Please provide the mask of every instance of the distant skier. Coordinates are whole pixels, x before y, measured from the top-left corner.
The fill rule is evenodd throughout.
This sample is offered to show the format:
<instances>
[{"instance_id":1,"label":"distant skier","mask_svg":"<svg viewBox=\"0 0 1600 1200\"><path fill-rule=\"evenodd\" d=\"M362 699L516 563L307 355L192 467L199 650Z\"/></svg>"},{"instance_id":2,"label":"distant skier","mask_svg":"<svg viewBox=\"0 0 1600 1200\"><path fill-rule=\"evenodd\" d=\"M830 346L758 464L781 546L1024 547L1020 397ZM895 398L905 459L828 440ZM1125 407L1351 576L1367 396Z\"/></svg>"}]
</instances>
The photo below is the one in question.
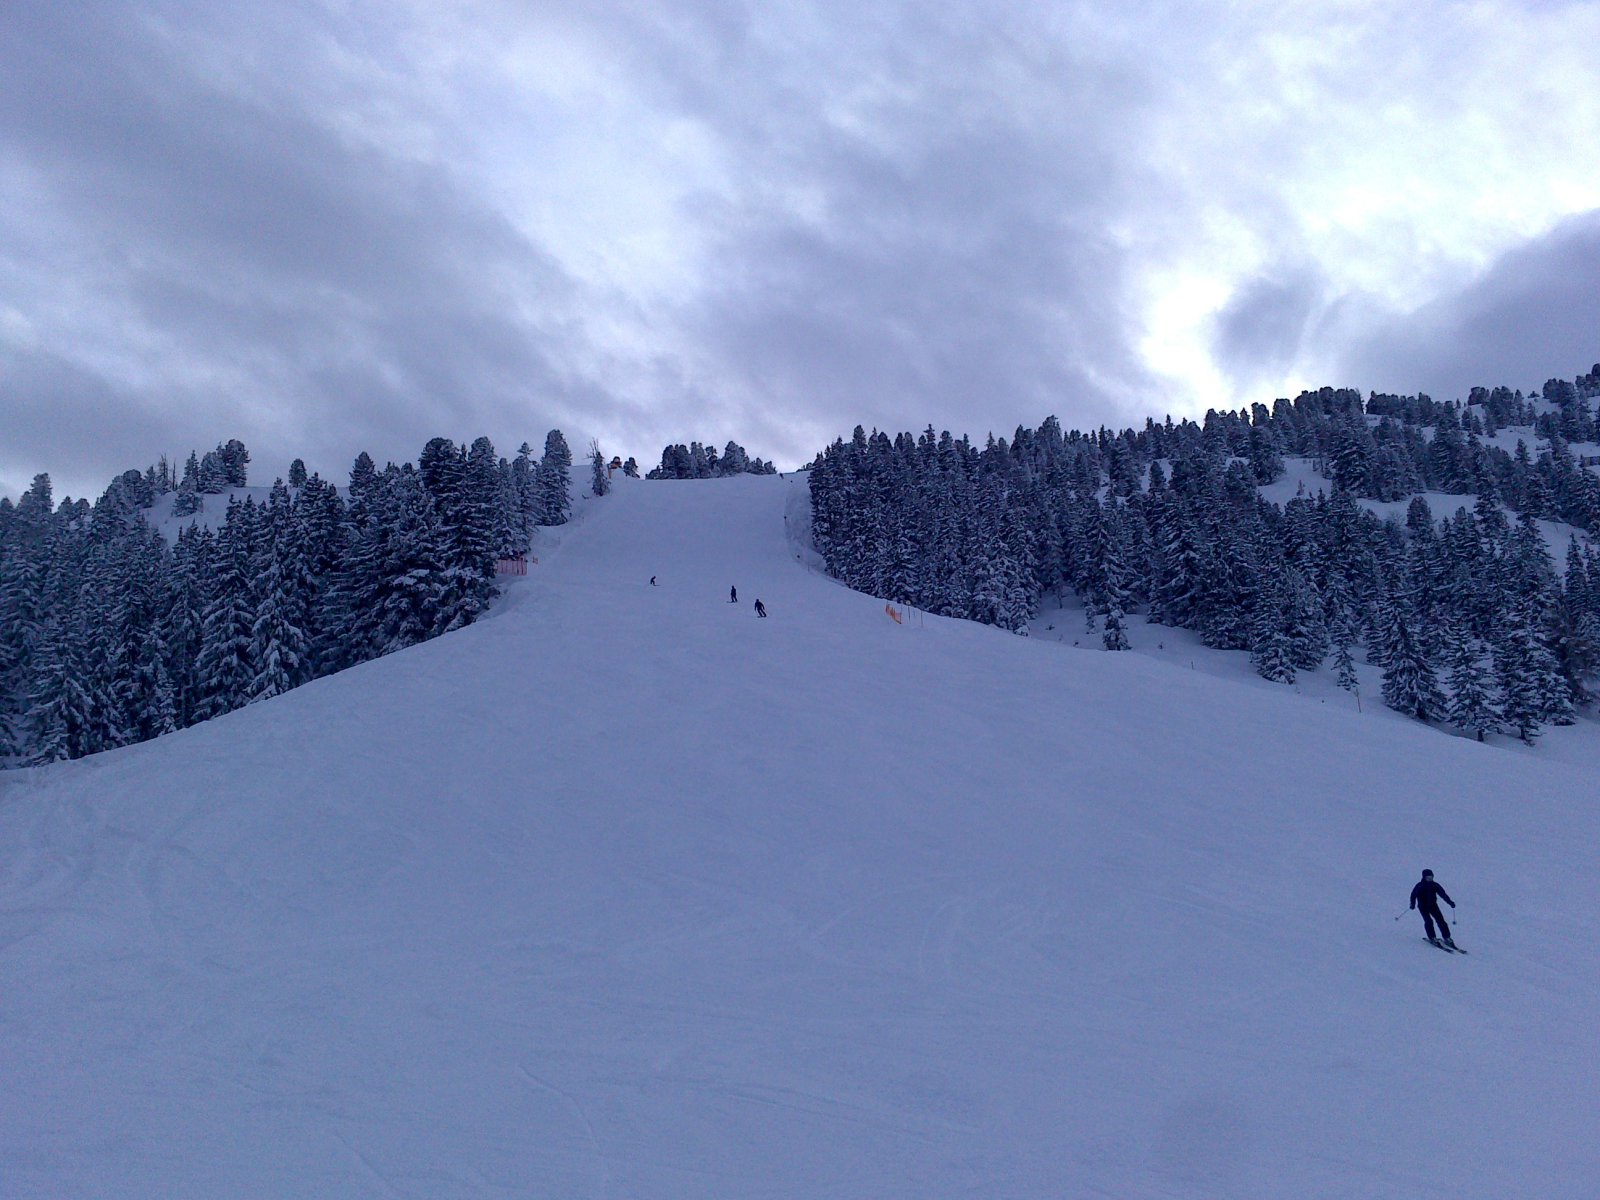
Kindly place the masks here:
<instances>
[{"instance_id":1,"label":"distant skier","mask_svg":"<svg viewBox=\"0 0 1600 1200\"><path fill-rule=\"evenodd\" d=\"M738 601L737 596L737 590L735 585L734 587L730 587L730 595L729 604L737 604Z\"/></svg>"},{"instance_id":2,"label":"distant skier","mask_svg":"<svg viewBox=\"0 0 1600 1200\"><path fill-rule=\"evenodd\" d=\"M754 608L758 618L766 618L768 614L766 608L759 598L755 601Z\"/></svg>"},{"instance_id":3,"label":"distant skier","mask_svg":"<svg viewBox=\"0 0 1600 1200\"><path fill-rule=\"evenodd\" d=\"M657 586L657 577L653 575L649 580L650 586Z\"/></svg>"},{"instance_id":4,"label":"distant skier","mask_svg":"<svg viewBox=\"0 0 1600 1200\"><path fill-rule=\"evenodd\" d=\"M1424 921L1427 939L1431 942L1439 942L1451 948L1455 948L1450 931L1438 906L1440 897L1454 909L1455 904L1442 887L1434 881L1433 871L1424 869L1420 880L1411 891L1410 904L1411 909L1420 909ZM1435 936L1435 922L1438 926L1439 936Z\"/></svg>"}]
</instances>

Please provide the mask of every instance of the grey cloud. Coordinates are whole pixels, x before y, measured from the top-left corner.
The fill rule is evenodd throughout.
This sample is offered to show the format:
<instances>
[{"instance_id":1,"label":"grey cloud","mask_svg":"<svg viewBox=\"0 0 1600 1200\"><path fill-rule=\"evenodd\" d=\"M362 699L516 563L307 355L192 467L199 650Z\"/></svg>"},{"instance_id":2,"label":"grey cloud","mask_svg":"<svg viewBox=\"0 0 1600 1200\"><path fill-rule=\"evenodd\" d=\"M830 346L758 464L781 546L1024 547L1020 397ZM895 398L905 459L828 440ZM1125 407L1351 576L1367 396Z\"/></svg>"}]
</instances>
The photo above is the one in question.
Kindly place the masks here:
<instances>
[{"instance_id":1,"label":"grey cloud","mask_svg":"<svg viewBox=\"0 0 1600 1200\"><path fill-rule=\"evenodd\" d=\"M1252 280L1234 295L1215 320L1212 347L1218 361L1237 381L1277 376L1285 372L1300 357L1306 338L1315 327L1314 316L1326 297L1327 285L1322 272L1310 266L1280 269Z\"/></svg>"},{"instance_id":2,"label":"grey cloud","mask_svg":"<svg viewBox=\"0 0 1600 1200\"><path fill-rule=\"evenodd\" d=\"M1127 200L1132 181L1113 146L1136 130L1148 93L1137 76L1037 49L1048 41L994 19L938 17L919 10L818 69L829 95L860 89L881 97L853 125L829 117L827 97L757 54L728 86L737 97L753 90L763 98L753 105L691 98L767 184L706 207L701 217L714 245L715 272L683 315L691 342L709 348L729 387L790 411L799 410L829 438L860 422L918 428L929 422L980 435L1065 410L1079 420L1114 419L1121 399L1147 385L1124 322L1124 263L1104 232L1107 214Z\"/></svg>"},{"instance_id":3,"label":"grey cloud","mask_svg":"<svg viewBox=\"0 0 1600 1200\"><path fill-rule=\"evenodd\" d=\"M10 350L0 343L0 399L9 433L0 444L0 476L6 481L3 493L15 497L39 470L47 470L47 463L80 463L100 446L109 450L103 473L52 473L57 500L67 494L96 498L114 472L134 465L117 456L117 447L133 444L154 445L171 455L188 448L188 418L152 410L135 393L61 356L38 350ZM26 443L14 443L10 430L28 430ZM33 470L26 466L29 461L41 464ZM160 450L148 456L152 462Z\"/></svg>"},{"instance_id":4,"label":"grey cloud","mask_svg":"<svg viewBox=\"0 0 1600 1200\"><path fill-rule=\"evenodd\" d=\"M56 346L44 357L12 344L0 365L8 433L0 469L22 475L20 464L63 461L39 412L47 398L119 430L119 437L79 446L66 460L98 479L169 449L174 423L185 445L236 434L254 442L266 473L279 471L295 453L341 471L356 449L409 458L428 435L520 427L531 439L556 422L568 403L605 403L581 380L582 331L563 315L575 302L575 288L552 259L458 189L442 169L402 160L335 134L302 110L273 107L219 90L149 24L111 5L73 9L24 5L14 19L0 74L0 156L47 194L54 225L43 234L0 233L0 301L26 313L52 304L24 287L50 277L49 246L73 244L96 271L84 324L115 328L161 347L158 355L121 346ZM89 361L144 356L141 374L158 379L142 396ZM159 413L165 429L148 420L164 404L185 407L187 414Z\"/></svg>"},{"instance_id":5,"label":"grey cloud","mask_svg":"<svg viewBox=\"0 0 1600 1200\"><path fill-rule=\"evenodd\" d=\"M1157 398L1184 406L1179 362L1152 361L1150 288L1189 252L1225 277L1205 208L1219 196L1282 264L1239 290L1212 328L1214 364L1243 381L1301 366L1330 341L1353 346L1341 363L1382 386L1447 388L1440 365L1512 340L1515 296L1550 310L1544 331L1593 307L1592 293L1556 305L1508 266L1472 292L1378 333L1358 297L1332 298L1288 189L1270 169L1302 133L1263 119L1282 86L1266 75L1254 115L1210 109L1240 102L1226 78L1262 21L1185 17L1167 5L1061 6L669 0L665 3L475 0L447 6L287 0L268 6L117 0L85 6L10 0L0 55L0 487L46 468L77 491L154 457L240 435L267 479L297 454L322 472L343 473L355 451L410 458L428 436L490 434L505 451L555 425L647 459L666 441L730 438L789 466L856 424L1003 433L1054 411L1072 426L1141 420ZM113 432L70 448L49 413Z\"/></svg>"},{"instance_id":6,"label":"grey cloud","mask_svg":"<svg viewBox=\"0 0 1600 1200\"><path fill-rule=\"evenodd\" d=\"M1410 315L1385 319L1379 328L1351 344L1340 364L1340 376L1374 390L1400 392L1426 391L1438 398L1463 398L1473 385L1537 388L1550 377L1568 378L1587 371L1600 357L1600 210L1569 219L1548 233L1504 254L1470 285Z\"/></svg>"}]
</instances>

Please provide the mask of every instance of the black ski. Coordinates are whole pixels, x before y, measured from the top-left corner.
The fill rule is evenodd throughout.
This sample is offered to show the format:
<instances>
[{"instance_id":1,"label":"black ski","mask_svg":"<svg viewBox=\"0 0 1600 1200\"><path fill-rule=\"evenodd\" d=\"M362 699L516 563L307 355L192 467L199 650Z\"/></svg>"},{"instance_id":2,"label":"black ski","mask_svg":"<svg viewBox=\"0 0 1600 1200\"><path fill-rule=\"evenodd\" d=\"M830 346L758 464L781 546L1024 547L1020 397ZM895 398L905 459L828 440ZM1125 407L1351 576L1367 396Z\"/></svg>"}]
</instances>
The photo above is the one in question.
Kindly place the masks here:
<instances>
[{"instance_id":1,"label":"black ski","mask_svg":"<svg viewBox=\"0 0 1600 1200\"><path fill-rule=\"evenodd\" d=\"M1456 951L1442 941L1435 938L1424 938L1428 943L1438 948L1447 953L1455 953Z\"/></svg>"}]
</instances>

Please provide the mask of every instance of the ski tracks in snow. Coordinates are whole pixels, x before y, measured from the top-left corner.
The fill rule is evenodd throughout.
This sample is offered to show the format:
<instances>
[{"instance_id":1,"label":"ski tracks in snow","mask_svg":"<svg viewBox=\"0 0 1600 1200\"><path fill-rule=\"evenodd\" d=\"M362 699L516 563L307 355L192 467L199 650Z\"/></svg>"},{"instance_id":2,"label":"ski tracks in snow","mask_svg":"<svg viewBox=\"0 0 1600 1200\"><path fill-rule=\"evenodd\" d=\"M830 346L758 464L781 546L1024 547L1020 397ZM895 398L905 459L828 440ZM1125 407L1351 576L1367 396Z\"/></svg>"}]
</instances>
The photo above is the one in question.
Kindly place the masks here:
<instances>
[{"instance_id":1,"label":"ski tracks in snow","mask_svg":"<svg viewBox=\"0 0 1600 1200\"><path fill-rule=\"evenodd\" d=\"M362 1175L371 1181L381 1193L395 1200L406 1200L405 1193L399 1190L350 1139L330 1128L329 1133L346 1151L356 1164Z\"/></svg>"},{"instance_id":2,"label":"ski tracks in snow","mask_svg":"<svg viewBox=\"0 0 1600 1200\"><path fill-rule=\"evenodd\" d=\"M596 1128L586 1110L573 1093L550 1082L531 1071L524 1064L518 1063L517 1070L533 1086L557 1097L570 1109L584 1128L594 1156L598 1177L594 1194L598 1200L603 1200L608 1194L611 1183L610 1162L599 1140Z\"/></svg>"},{"instance_id":3,"label":"ski tracks in snow","mask_svg":"<svg viewBox=\"0 0 1600 1200\"><path fill-rule=\"evenodd\" d=\"M6 785L0 805L0 843L8 847L0 862L0 952L46 929L65 911L71 900L93 876L104 831L95 829L90 807L79 798L50 802L24 794L23 788Z\"/></svg>"}]
</instances>

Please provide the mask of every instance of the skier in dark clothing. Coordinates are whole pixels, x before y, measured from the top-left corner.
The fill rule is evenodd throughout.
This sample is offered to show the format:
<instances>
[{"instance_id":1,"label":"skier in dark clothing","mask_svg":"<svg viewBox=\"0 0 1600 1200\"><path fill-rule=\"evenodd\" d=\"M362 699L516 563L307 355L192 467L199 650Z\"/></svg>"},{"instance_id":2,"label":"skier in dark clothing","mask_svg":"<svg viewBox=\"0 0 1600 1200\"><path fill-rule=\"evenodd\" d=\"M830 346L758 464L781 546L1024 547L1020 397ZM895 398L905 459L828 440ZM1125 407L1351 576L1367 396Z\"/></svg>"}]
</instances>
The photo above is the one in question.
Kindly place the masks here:
<instances>
[{"instance_id":1,"label":"skier in dark clothing","mask_svg":"<svg viewBox=\"0 0 1600 1200\"><path fill-rule=\"evenodd\" d=\"M734 587L730 587L730 598L729 603L736 604L737 602L737 590L735 585Z\"/></svg>"},{"instance_id":2,"label":"skier in dark clothing","mask_svg":"<svg viewBox=\"0 0 1600 1200\"><path fill-rule=\"evenodd\" d=\"M768 614L765 607L759 598L755 602L754 607L756 614L759 618L766 618Z\"/></svg>"},{"instance_id":3,"label":"skier in dark clothing","mask_svg":"<svg viewBox=\"0 0 1600 1200\"><path fill-rule=\"evenodd\" d=\"M1450 931L1438 906L1438 900L1442 899L1454 909L1454 902L1440 885L1435 882L1431 870L1425 869L1420 880L1411 891L1410 904L1411 909L1420 909L1424 921L1427 939L1431 942L1438 942L1455 949ZM1435 936L1435 922L1439 930L1439 937Z\"/></svg>"}]
</instances>

